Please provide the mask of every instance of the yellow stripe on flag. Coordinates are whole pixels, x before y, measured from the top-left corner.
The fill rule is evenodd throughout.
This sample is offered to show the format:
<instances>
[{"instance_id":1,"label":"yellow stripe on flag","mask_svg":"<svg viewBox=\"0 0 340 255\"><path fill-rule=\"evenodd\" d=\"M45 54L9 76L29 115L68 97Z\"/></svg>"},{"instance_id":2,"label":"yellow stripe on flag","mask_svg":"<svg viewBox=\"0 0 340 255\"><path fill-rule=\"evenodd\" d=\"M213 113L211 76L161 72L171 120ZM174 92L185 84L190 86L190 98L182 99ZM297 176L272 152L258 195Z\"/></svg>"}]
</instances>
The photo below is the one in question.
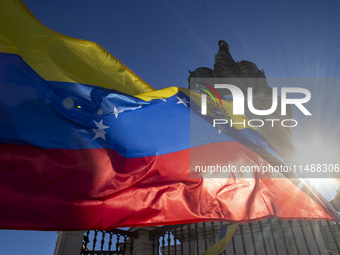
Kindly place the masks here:
<instances>
[{"instance_id":1,"label":"yellow stripe on flag","mask_svg":"<svg viewBox=\"0 0 340 255\"><path fill-rule=\"evenodd\" d=\"M101 46L93 42L72 38L53 31L41 24L26 7L20 0L0 0L0 52L17 54L21 56L28 65L40 75L44 79L50 81L73 82L104 87L117 90L132 95L153 91L154 89L135 74Z\"/></svg>"},{"instance_id":2,"label":"yellow stripe on flag","mask_svg":"<svg viewBox=\"0 0 340 255\"><path fill-rule=\"evenodd\" d=\"M227 233L226 233L225 237L220 240L207 249L202 255L218 255L224 251L227 247L235 232L238 226L238 224L232 224L234 225L229 225L227 229Z\"/></svg>"},{"instance_id":3,"label":"yellow stripe on flag","mask_svg":"<svg viewBox=\"0 0 340 255\"><path fill-rule=\"evenodd\" d=\"M180 89L181 90L186 90L186 89L175 87L169 87L164 89L156 90L136 95L135 96L145 101L149 101L153 99L165 99L170 97L178 93Z\"/></svg>"}]
</instances>

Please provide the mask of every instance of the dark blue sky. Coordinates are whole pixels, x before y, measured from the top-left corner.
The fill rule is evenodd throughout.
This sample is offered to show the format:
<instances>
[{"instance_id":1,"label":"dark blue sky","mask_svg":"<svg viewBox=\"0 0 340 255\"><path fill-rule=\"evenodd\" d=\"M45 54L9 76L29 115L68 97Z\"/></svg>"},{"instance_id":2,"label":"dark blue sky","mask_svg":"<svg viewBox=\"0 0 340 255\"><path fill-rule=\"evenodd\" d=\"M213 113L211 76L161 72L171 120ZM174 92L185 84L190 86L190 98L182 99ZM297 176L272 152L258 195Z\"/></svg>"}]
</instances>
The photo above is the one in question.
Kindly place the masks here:
<instances>
[{"instance_id":1,"label":"dark blue sky","mask_svg":"<svg viewBox=\"0 0 340 255\"><path fill-rule=\"evenodd\" d=\"M189 1L117 1L107 0L95 1L91 0L73 1L62 0L58 1L23 0L41 22L55 31L74 37L94 41L100 44L156 89L171 86L187 86L188 71L202 66L213 67L214 55L218 51L217 43L221 38L229 43L233 57L238 61L244 59L255 62L259 68L263 68L267 76L275 78L282 77L340 77L340 52L338 48L340 44L339 26L340 22L340 1L272 1L268 0L250 1L195 0Z\"/></svg>"},{"instance_id":2,"label":"dark blue sky","mask_svg":"<svg viewBox=\"0 0 340 255\"><path fill-rule=\"evenodd\" d=\"M236 61L247 60L255 62L260 69L264 69L267 76L273 78L302 77L314 78L325 77L340 77L340 36L339 32L340 18L340 1L334 0L317 1L311 0L297 1L291 0L285 1L261 0L257 1L219 0L126 1L120 0L61 0L57 1L37 0L23 0L32 13L46 26L56 31L72 37L94 41L100 44L152 86L158 89L171 86L188 87L188 71L203 66L213 68L214 56L218 49L217 43L221 38L229 43L232 55ZM56 232L12 231L0 231L1 249L4 254L52 254L57 236Z\"/></svg>"}]
</instances>

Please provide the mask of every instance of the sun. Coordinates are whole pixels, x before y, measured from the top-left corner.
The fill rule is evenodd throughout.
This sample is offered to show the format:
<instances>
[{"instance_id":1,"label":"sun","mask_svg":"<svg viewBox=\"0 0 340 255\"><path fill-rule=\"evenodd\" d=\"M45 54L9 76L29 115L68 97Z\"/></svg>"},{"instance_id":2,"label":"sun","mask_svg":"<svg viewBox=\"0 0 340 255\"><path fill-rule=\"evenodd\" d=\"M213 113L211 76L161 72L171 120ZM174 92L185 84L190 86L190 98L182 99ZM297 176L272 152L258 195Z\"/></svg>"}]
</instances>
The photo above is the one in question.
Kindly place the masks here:
<instances>
[{"instance_id":1,"label":"sun","mask_svg":"<svg viewBox=\"0 0 340 255\"><path fill-rule=\"evenodd\" d=\"M323 194L328 200L334 198L337 190L340 184L340 171L338 171L340 161L339 146L334 144L333 142L327 142L317 137L313 137L305 142L300 141L295 144L296 160L296 165L302 167L302 169L311 170L314 166L314 172L305 171L299 174L310 184ZM320 172L317 172L317 167L319 166Z\"/></svg>"}]
</instances>

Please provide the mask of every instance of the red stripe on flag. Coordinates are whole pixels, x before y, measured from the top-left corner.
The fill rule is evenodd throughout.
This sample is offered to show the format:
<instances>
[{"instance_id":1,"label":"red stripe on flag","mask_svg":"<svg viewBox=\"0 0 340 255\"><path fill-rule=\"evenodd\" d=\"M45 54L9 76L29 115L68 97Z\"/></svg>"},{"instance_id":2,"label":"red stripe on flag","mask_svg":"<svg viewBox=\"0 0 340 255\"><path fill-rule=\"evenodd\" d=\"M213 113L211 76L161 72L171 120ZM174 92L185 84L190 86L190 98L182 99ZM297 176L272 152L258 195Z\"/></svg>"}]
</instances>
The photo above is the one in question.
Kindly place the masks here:
<instances>
[{"instance_id":1,"label":"red stripe on flag","mask_svg":"<svg viewBox=\"0 0 340 255\"><path fill-rule=\"evenodd\" d=\"M225 220L231 222L247 222L275 216L285 219L313 219L334 220L321 206L287 179L232 179L196 179L190 178L189 167L189 150L152 157L125 159L113 150L98 149L78 150L68 150L58 149L44 150L29 146L0 144L0 177L0 202L3 209L0 212L0 228L54 230L107 229L126 226L159 225L215 220ZM264 160L238 142L226 142L220 144L220 149L226 151L224 160L238 164L267 164ZM205 153L205 158L220 160L210 145L193 148L191 152Z\"/></svg>"}]
</instances>

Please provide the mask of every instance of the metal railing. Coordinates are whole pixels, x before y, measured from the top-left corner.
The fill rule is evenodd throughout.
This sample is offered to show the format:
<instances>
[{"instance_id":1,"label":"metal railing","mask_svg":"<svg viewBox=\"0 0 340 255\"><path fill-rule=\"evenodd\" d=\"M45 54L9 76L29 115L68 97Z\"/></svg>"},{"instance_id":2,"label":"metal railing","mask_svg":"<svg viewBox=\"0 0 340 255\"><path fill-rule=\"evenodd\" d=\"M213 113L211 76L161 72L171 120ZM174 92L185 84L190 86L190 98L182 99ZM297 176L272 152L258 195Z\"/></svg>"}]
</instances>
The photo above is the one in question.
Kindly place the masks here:
<instances>
[{"instance_id":1,"label":"metal railing","mask_svg":"<svg viewBox=\"0 0 340 255\"><path fill-rule=\"evenodd\" d=\"M235 255L245 254L246 255L254 254L277 255L285 254L292 255L336 254L340 254L340 227L339 223L324 221L283 221L275 219L269 219L251 223L238 224L238 227L227 248L222 254ZM134 248L140 237L135 234L142 230L148 235L143 241L143 245L148 247L149 254L154 254L171 255L176 254L201 255L208 248L219 240L220 230L222 225L229 225L232 223L218 222L201 222L188 224L164 226L152 228L135 228L128 231L116 229L111 231L88 231L85 233L82 254L144 254L146 253L133 253Z\"/></svg>"},{"instance_id":2,"label":"metal railing","mask_svg":"<svg viewBox=\"0 0 340 255\"><path fill-rule=\"evenodd\" d=\"M134 240L137 239L137 233L119 229L115 229L110 231L102 231L94 230L90 231L90 230L86 231L83 240L83 244L81 252L82 255L111 255L115 254L116 255L120 254L125 255L129 254L131 255L133 254Z\"/></svg>"}]
</instances>

